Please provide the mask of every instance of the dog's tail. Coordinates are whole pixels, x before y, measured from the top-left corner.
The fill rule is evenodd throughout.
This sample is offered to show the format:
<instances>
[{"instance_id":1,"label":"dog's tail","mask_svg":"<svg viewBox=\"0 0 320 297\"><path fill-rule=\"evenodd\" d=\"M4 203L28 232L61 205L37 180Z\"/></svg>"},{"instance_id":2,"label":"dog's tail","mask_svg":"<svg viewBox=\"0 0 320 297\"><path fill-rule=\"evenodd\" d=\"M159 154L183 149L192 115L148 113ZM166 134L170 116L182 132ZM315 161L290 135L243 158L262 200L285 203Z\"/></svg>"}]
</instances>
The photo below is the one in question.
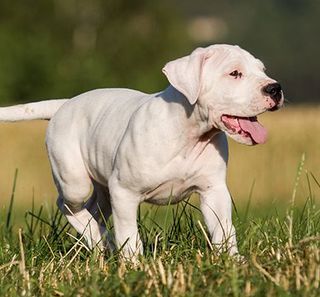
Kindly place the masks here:
<instances>
[{"instance_id":1,"label":"dog's tail","mask_svg":"<svg viewBox=\"0 0 320 297\"><path fill-rule=\"evenodd\" d=\"M30 120L50 120L53 116L64 103L68 101L68 99L53 99L55 100L50 100L30 103L12 106L6 107L0 107L0 121L5 121L10 122Z\"/></svg>"}]
</instances>

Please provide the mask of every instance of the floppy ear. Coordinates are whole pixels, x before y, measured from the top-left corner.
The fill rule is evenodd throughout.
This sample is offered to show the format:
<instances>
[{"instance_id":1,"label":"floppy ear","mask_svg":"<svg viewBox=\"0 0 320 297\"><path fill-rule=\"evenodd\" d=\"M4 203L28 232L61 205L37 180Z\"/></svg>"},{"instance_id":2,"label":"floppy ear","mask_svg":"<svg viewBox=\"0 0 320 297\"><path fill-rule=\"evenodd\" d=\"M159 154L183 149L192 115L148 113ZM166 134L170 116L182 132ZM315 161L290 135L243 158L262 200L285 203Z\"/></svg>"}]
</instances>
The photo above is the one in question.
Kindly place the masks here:
<instances>
[{"instance_id":1,"label":"floppy ear","mask_svg":"<svg viewBox=\"0 0 320 297\"><path fill-rule=\"evenodd\" d=\"M204 48L196 48L190 55L168 62L162 70L165 75L172 86L179 91L187 98L191 105L195 104L200 94L201 86L201 76L204 63L207 57L208 50Z\"/></svg>"}]
</instances>

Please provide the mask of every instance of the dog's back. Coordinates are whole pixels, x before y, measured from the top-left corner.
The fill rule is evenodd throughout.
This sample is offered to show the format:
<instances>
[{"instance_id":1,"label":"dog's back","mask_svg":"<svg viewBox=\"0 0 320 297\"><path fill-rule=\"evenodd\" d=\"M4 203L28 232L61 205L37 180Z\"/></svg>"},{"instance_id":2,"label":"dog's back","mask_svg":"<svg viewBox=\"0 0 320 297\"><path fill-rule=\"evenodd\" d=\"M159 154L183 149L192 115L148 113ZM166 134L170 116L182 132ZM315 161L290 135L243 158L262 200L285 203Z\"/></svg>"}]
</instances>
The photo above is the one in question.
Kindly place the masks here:
<instances>
[{"instance_id":1,"label":"dog's back","mask_svg":"<svg viewBox=\"0 0 320 297\"><path fill-rule=\"evenodd\" d=\"M50 153L51 147L55 155L59 154L61 149L61 154L65 154L66 145L71 151L75 149L79 150L86 167L92 177L104 185L107 182L100 173L100 169L107 177L111 174L114 155L131 118L133 113L145 102L151 97L141 92L127 89L97 89L80 95L71 99L58 110L49 123L47 134L47 145ZM96 151L103 151L102 158L97 159Z\"/></svg>"}]
</instances>

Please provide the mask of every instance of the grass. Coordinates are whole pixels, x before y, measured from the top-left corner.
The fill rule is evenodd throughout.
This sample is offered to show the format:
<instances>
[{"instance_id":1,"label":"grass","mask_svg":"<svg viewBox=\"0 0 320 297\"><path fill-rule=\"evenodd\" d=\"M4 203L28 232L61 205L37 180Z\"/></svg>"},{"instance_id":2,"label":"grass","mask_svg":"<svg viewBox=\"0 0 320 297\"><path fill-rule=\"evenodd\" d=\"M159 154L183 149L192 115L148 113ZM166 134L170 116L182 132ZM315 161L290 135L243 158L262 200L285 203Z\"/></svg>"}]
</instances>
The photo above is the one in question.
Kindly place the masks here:
<instances>
[{"instance_id":1,"label":"grass","mask_svg":"<svg viewBox=\"0 0 320 297\"><path fill-rule=\"evenodd\" d=\"M145 254L136 265L125 262L116 254L110 255L101 254L97 251L89 251L82 242L80 235L76 235L59 212L53 209L36 208L33 204L26 214L23 226L16 228L12 216L15 207L12 202L0 221L0 296L201 296L205 295L210 296L319 296L320 290L320 211L315 204L315 198L311 189L302 209L295 207L296 192L294 189L291 199L292 204L286 209L264 209L261 216L248 206L234 214L234 222L238 235L239 249L243 257L240 261L225 254L219 255L207 241L199 209L188 201L176 206L143 208L139 212L139 228L144 244ZM300 182L302 167L297 174L295 189ZM308 184L313 178L309 174L306 181ZM314 180L312 186L320 186L318 181ZM108 222L110 230L113 222Z\"/></svg>"}]
</instances>

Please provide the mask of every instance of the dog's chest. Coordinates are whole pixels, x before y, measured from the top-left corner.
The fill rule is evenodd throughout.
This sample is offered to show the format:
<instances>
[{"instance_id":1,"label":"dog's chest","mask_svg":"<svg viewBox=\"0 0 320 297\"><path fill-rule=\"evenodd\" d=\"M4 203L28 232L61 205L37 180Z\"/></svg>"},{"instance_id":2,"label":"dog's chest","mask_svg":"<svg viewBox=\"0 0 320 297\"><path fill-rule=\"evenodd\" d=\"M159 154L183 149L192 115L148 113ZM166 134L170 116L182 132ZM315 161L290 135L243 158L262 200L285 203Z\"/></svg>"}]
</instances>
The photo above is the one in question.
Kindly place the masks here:
<instances>
[{"instance_id":1,"label":"dog's chest","mask_svg":"<svg viewBox=\"0 0 320 297\"><path fill-rule=\"evenodd\" d=\"M188 197L194 192L196 192L204 188L208 181L206 175L201 169L201 165L197 166L194 163L190 166L184 162L179 161L175 164L171 164L167 169L163 171L157 176L158 180L153 180L153 185L146 188L142 193L142 199L146 202L159 205L175 204Z\"/></svg>"},{"instance_id":2,"label":"dog's chest","mask_svg":"<svg viewBox=\"0 0 320 297\"><path fill-rule=\"evenodd\" d=\"M224 174L225 162L221 157L219 150L213 145L206 146L201 144L198 146L194 146L192 151L187 154L182 154L173 159L164 166L153 166L142 172L145 174L138 174L138 177L133 184L142 186L139 190L143 201L148 202L153 204L164 205L177 203L184 199L189 197L191 193L204 191L211 185L220 180ZM155 168L163 168L155 172Z\"/></svg>"}]
</instances>

